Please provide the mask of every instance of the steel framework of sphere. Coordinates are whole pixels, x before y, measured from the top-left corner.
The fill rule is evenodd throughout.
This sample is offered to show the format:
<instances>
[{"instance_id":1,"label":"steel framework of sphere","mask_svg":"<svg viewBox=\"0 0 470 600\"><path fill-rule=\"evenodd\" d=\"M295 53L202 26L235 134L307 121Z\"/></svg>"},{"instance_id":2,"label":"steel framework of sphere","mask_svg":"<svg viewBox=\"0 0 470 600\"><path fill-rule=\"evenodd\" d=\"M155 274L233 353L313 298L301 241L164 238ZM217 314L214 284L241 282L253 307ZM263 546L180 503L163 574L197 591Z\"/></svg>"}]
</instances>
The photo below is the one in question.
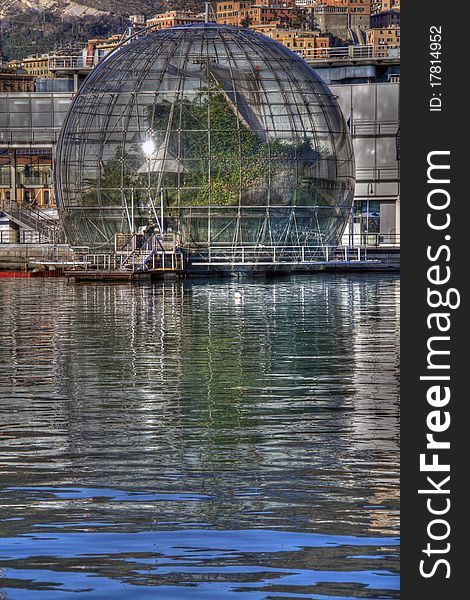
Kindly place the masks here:
<instances>
[{"instance_id":1,"label":"steel framework of sphere","mask_svg":"<svg viewBox=\"0 0 470 600\"><path fill-rule=\"evenodd\" d=\"M61 133L57 155L56 181L58 205L67 237L72 244L111 246L116 233L131 233L151 223L162 225L161 205L164 213L164 225L178 230L183 244L190 246L257 244L334 244L339 240L350 213L354 191L354 162L351 138L336 99L311 67L283 45L245 28L200 23L151 32L117 49L93 71L77 95Z\"/></svg>"}]
</instances>

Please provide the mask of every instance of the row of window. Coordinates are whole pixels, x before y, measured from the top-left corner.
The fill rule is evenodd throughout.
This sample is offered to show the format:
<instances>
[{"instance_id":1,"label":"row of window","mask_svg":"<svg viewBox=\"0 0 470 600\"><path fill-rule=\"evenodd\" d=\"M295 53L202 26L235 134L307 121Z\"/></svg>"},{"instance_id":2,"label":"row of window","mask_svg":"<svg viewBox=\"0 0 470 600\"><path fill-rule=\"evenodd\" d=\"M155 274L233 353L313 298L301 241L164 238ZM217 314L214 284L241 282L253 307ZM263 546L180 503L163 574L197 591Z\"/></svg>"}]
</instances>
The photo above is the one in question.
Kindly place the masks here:
<instances>
[{"instance_id":1,"label":"row of window","mask_svg":"<svg viewBox=\"0 0 470 600\"><path fill-rule=\"evenodd\" d=\"M39 206L43 206L47 207L51 205L51 191L47 189L43 190L30 190L26 189L21 191L17 189L17 194L16 198L21 201L22 201ZM5 191L3 197L6 201L12 199L12 191ZM2 192L0 189L0 199L2 199Z\"/></svg>"},{"instance_id":2,"label":"row of window","mask_svg":"<svg viewBox=\"0 0 470 600\"><path fill-rule=\"evenodd\" d=\"M48 70L31 70L33 71L28 71L28 74L38 76L42 76L46 77L50 75L50 71Z\"/></svg>"}]
</instances>

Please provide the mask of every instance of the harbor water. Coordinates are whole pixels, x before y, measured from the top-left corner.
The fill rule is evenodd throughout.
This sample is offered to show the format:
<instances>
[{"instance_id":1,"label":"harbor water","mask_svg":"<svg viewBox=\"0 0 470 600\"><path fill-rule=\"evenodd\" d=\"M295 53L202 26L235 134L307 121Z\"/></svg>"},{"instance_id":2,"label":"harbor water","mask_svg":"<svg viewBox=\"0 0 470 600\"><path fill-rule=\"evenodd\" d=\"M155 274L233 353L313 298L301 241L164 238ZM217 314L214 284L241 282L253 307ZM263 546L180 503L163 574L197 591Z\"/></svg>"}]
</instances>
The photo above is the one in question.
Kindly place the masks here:
<instances>
[{"instance_id":1,"label":"harbor water","mask_svg":"<svg viewBox=\"0 0 470 600\"><path fill-rule=\"evenodd\" d=\"M0 352L0 449L2 469L0 499L0 597L11 600L105 599L274 600L297 598L324 600L399 598L399 454L399 279L393 275L302 276L278 279L78 285L62 279L5 279L0 282L1 337Z\"/></svg>"}]
</instances>

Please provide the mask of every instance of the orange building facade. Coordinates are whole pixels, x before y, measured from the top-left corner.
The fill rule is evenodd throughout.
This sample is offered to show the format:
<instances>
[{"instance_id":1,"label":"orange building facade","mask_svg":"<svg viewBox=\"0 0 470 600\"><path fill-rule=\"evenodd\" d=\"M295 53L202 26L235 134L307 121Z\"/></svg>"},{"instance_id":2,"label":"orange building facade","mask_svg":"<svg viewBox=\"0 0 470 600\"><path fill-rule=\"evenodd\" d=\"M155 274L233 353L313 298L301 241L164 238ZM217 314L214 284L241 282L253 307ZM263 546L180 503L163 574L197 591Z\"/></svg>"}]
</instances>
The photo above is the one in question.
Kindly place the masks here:
<instances>
[{"instance_id":1,"label":"orange building facade","mask_svg":"<svg viewBox=\"0 0 470 600\"><path fill-rule=\"evenodd\" d=\"M319 0L316 2L312 2L312 4L316 4L318 6L339 7L343 7L347 8L348 4L348 0Z\"/></svg>"},{"instance_id":2,"label":"orange building facade","mask_svg":"<svg viewBox=\"0 0 470 600\"><path fill-rule=\"evenodd\" d=\"M392 26L394 27L384 28L385 29L374 28L367 31L367 45L378 46L400 47L400 27Z\"/></svg>"},{"instance_id":3,"label":"orange building facade","mask_svg":"<svg viewBox=\"0 0 470 600\"><path fill-rule=\"evenodd\" d=\"M347 6L348 13L352 15L356 15L367 16L371 14L371 0L354 0L352 1L348 1Z\"/></svg>"},{"instance_id":4,"label":"orange building facade","mask_svg":"<svg viewBox=\"0 0 470 600\"><path fill-rule=\"evenodd\" d=\"M326 6L331 7L346 8L348 13L353 14L358 14L367 15L371 13L371 0L319 0L316 2L311 4L315 4L318 6Z\"/></svg>"},{"instance_id":5,"label":"orange building facade","mask_svg":"<svg viewBox=\"0 0 470 600\"><path fill-rule=\"evenodd\" d=\"M25 150L17 150L14 157L10 154L0 156L0 199L15 200L43 208L54 207L54 200L52 190L52 154L47 151L42 152L38 150L33 151Z\"/></svg>"},{"instance_id":6,"label":"orange building facade","mask_svg":"<svg viewBox=\"0 0 470 600\"><path fill-rule=\"evenodd\" d=\"M217 23L239 26L254 25L259 25L267 23L273 23L284 26L289 24L293 9L289 6L278 6L262 5L247 1L225 2L217 2L216 9L216 17Z\"/></svg>"},{"instance_id":7,"label":"orange building facade","mask_svg":"<svg viewBox=\"0 0 470 600\"><path fill-rule=\"evenodd\" d=\"M196 22L204 22L205 18L203 14L195 13L188 11L168 11L168 12L155 15L153 18L147 20L146 25L148 27L154 27L160 29L177 26L187 25Z\"/></svg>"}]
</instances>

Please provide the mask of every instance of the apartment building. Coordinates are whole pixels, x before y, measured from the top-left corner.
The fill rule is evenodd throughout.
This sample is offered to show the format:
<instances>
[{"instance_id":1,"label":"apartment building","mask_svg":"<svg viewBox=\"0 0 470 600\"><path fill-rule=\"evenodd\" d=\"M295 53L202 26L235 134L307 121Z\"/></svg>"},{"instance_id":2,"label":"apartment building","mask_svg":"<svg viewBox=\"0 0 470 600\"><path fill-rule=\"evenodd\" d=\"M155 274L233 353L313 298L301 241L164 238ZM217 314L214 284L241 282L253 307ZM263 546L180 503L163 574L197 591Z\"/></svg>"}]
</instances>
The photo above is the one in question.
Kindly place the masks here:
<instances>
[{"instance_id":1,"label":"apartment building","mask_svg":"<svg viewBox=\"0 0 470 600\"><path fill-rule=\"evenodd\" d=\"M27 73L36 77L45 78L49 78L53 76L49 69L49 59L47 53L42 55L33 55L23 59L22 64L24 70Z\"/></svg>"},{"instance_id":2,"label":"apartment building","mask_svg":"<svg viewBox=\"0 0 470 600\"><path fill-rule=\"evenodd\" d=\"M225 2L217 2L216 11L217 23L240 26L257 25L268 23L275 23L284 27L289 25L292 14L292 9L290 6L268 5L255 4L254 2L245 1Z\"/></svg>"},{"instance_id":3,"label":"apartment building","mask_svg":"<svg viewBox=\"0 0 470 600\"><path fill-rule=\"evenodd\" d=\"M305 31L290 29L280 29L272 28L261 32L268 37L279 42L301 56L305 59L310 58L316 58L321 56L321 50L330 47L330 41L329 37L319 36L316 32L310 31Z\"/></svg>"},{"instance_id":4,"label":"apartment building","mask_svg":"<svg viewBox=\"0 0 470 600\"><path fill-rule=\"evenodd\" d=\"M200 13L195 13L191 11L178 11L174 10L163 13L157 14L146 22L147 27L152 27L160 29L177 26L187 25L196 22L204 22L205 18L204 14Z\"/></svg>"},{"instance_id":5,"label":"apartment building","mask_svg":"<svg viewBox=\"0 0 470 600\"><path fill-rule=\"evenodd\" d=\"M373 28L367 31L367 45L378 46L400 47L400 27L393 26L388 28Z\"/></svg>"}]
</instances>

